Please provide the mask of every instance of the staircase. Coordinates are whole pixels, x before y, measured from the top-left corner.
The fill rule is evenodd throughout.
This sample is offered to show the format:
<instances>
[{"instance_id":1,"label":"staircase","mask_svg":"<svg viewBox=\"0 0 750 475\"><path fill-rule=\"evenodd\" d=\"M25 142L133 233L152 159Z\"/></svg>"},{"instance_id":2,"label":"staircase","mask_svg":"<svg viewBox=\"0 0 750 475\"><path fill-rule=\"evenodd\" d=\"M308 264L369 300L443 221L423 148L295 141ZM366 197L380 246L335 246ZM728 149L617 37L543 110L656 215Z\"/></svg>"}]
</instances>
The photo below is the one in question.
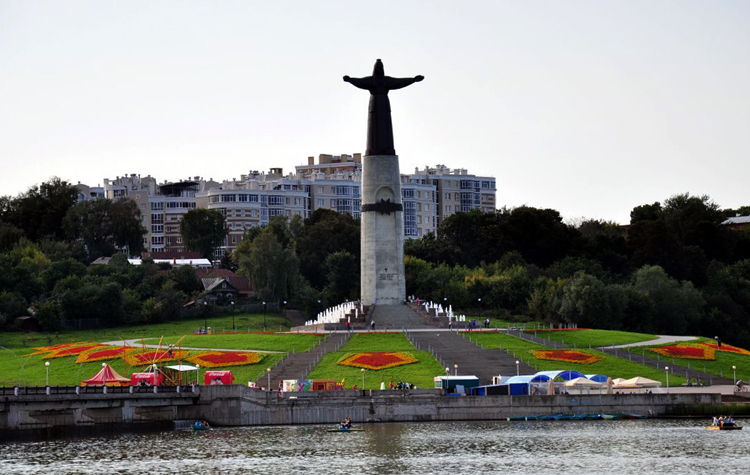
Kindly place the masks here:
<instances>
[{"instance_id":1,"label":"staircase","mask_svg":"<svg viewBox=\"0 0 750 475\"><path fill-rule=\"evenodd\" d=\"M375 305L369 317L368 323L375 321L375 330L391 330L395 329L400 330L404 329L427 328L435 328L427 323L407 305Z\"/></svg>"},{"instance_id":2,"label":"staircase","mask_svg":"<svg viewBox=\"0 0 750 475\"><path fill-rule=\"evenodd\" d=\"M505 377L516 375L518 370L522 374L532 374L536 372L533 368L522 362L516 367L516 358L500 349L482 349L457 332L445 330L438 332L407 332L407 337L418 349L431 352L440 363L450 369L451 375L456 371L454 365L458 365L458 375L473 375L478 377L481 385L492 384L492 377L501 375Z\"/></svg>"},{"instance_id":3,"label":"staircase","mask_svg":"<svg viewBox=\"0 0 750 475\"><path fill-rule=\"evenodd\" d=\"M281 381L286 380L295 379L293 380L304 379L311 372L325 354L330 352L337 351L350 337L349 333L341 332L343 333L332 333L311 350L307 352L290 354L272 369L270 373L270 388L277 389ZM268 375L263 375L255 383L260 387L265 387L268 383Z\"/></svg>"}]
</instances>

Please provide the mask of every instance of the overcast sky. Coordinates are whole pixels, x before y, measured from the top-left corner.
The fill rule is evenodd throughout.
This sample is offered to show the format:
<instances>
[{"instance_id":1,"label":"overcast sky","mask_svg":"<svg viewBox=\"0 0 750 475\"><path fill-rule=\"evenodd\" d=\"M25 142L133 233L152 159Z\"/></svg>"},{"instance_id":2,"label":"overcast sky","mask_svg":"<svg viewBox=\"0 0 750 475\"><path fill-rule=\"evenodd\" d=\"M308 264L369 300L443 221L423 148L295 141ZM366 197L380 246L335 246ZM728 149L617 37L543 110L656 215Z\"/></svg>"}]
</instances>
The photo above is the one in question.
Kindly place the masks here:
<instances>
[{"instance_id":1,"label":"overcast sky","mask_svg":"<svg viewBox=\"0 0 750 475\"><path fill-rule=\"evenodd\" d=\"M287 173L313 155L365 152L368 93L343 82L342 76L370 76L374 60L382 57L387 75L398 77L425 75L425 81L390 93L396 149L403 174L436 163L496 177L498 206L526 205L558 209L567 220L583 217L628 222L632 207L663 200L676 193L708 194L723 207L750 205L750 1L734 1L381 1L70 1L0 0L0 195L14 195L53 176L90 185L102 184L102 178L135 173L172 181L194 176L227 180L249 171L282 166Z\"/></svg>"}]
</instances>

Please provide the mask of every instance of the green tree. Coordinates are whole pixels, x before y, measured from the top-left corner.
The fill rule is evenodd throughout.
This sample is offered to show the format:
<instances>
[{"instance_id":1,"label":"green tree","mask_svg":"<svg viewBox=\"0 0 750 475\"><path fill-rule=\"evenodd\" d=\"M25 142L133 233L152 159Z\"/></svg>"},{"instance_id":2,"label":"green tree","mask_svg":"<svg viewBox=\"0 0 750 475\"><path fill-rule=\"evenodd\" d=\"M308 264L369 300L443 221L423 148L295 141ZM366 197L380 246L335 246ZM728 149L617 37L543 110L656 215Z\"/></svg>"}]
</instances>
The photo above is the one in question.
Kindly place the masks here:
<instances>
[{"instance_id":1,"label":"green tree","mask_svg":"<svg viewBox=\"0 0 750 475\"><path fill-rule=\"evenodd\" d=\"M8 223L23 231L26 237L35 242L45 237L50 236L60 240L64 238L63 221L68 211L77 201L78 191L75 186L54 176L47 182L33 186L26 192L19 195L13 199L5 199L0 208L0 221Z\"/></svg>"},{"instance_id":2,"label":"green tree","mask_svg":"<svg viewBox=\"0 0 750 475\"><path fill-rule=\"evenodd\" d=\"M633 288L638 292L648 297L650 302L650 318L654 323L655 331L673 334L683 334L700 320L705 302L700 292L690 282L686 281L681 283L670 277L660 266L644 266L633 275Z\"/></svg>"},{"instance_id":3,"label":"green tree","mask_svg":"<svg viewBox=\"0 0 750 475\"><path fill-rule=\"evenodd\" d=\"M180 232L188 249L195 251L200 252L202 256L210 260L213 260L214 249L222 244L227 235L227 231L224 216L220 211L199 208L188 211L184 216L180 224Z\"/></svg>"},{"instance_id":4,"label":"green tree","mask_svg":"<svg viewBox=\"0 0 750 475\"><path fill-rule=\"evenodd\" d=\"M325 267L328 283L325 289L328 301L334 304L341 303L347 300L356 300L359 293L359 262L353 254L345 251L341 251L330 254L325 261Z\"/></svg>"},{"instance_id":5,"label":"green tree","mask_svg":"<svg viewBox=\"0 0 750 475\"><path fill-rule=\"evenodd\" d=\"M297 240L296 249L300 264L300 271L307 281L316 289L323 289L327 283L324 268L326 258L334 252L345 251L359 258L360 254L360 232L359 221L353 219L349 214L341 214L331 210L318 209L305 221L305 225L301 235Z\"/></svg>"},{"instance_id":6,"label":"green tree","mask_svg":"<svg viewBox=\"0 0 750 475\"><path fill-rule=\"evenodd\" d=\"M110 256L116 252L117 248L126 249L130 255L140 254L142 247L142 238L145 233L140 221L140 212L135 202L129 199L114 201L105 198L78 203L69 210L65 218L64 226L70 238L79 239L86 245L90 261L102 256Z\"/></svg>"},{"instance_id":7,"label":"green tree","mask_svg":"<svg viewBox=\"0 0 750 475\"><path fill-rule=\"evenodd\" d=\"M239 265L239 273L250 278L253 288L260 298L271 301L285 299L290 295L290 291L299 269L299 262L294 252L289 249L284 249L277 239L275 233L270 230L266 230L248 246L238 246L236 253Z\"/></svg>"}]
</instances>

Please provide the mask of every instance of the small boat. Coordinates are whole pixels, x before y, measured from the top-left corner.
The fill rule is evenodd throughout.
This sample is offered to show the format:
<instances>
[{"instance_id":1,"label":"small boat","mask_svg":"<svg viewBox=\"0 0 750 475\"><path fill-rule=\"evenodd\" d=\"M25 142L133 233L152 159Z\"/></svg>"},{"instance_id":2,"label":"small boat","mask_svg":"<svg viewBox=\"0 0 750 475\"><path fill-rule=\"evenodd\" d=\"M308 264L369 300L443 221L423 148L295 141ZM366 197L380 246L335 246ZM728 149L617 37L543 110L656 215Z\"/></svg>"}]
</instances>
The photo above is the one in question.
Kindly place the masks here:
<instances>
[{"instance_id":1,"label":"small boat","mask_svg":"<svg viewBox=\"0 0 750 475\"><path fill-rule=\"evenodd\" d=\"M714 425L704 428L707 430L717 431L722 430L742 430L742 426L735 425L713 426Z\"/></svg>"},{"instance_id":2,"label":"small boat","mask_svg":"<svg viewBox=\"0 0 750 475\"><path fill-rule=\"evenodd\" d=\"M212 427L201 424L196 423L192 425L191 426L192 430L197 432L204 431L208 431L212 429L210 428Z\"/></svg>"},{"instance_id":3,"label":"small boat","mask_svg":"<svg viewBox=\"0 0 750 475\"><path fill-rule=\"evenodd\" d=\"M334 429L328 429L327 432L345 432L343 433L352 432L364 432L365 430L366 429L358 428L338 428Z\"/></svg>"}]
</instances>

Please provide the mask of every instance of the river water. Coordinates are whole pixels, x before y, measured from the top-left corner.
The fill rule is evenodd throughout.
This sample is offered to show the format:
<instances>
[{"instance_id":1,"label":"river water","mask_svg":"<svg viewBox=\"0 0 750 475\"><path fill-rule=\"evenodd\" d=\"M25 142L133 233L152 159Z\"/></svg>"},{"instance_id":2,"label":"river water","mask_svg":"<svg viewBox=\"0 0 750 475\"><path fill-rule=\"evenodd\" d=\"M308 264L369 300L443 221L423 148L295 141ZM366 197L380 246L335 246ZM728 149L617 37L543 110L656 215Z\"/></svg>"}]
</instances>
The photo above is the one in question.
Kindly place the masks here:
<instances>
[{"instance_id":1,"label":"river water","mask_svg":"<svg viewBox=\"0 0 750 475\"><path fill-rule=\"evenodd\" d=\"M74 438L49 441L0 444L0 474L207 474L211 473L328 474L366 473L371 474L489 473L642 475L699 473L750 474L750 430L714 432L703 429L707 421L689 420L638 420L632 421L485 422L397 424L367 424L363 433L329 433L324 426L221 428L206 432L182 430L147 434L124 434L116 437Z\"/></svg>"}]
</instances>

